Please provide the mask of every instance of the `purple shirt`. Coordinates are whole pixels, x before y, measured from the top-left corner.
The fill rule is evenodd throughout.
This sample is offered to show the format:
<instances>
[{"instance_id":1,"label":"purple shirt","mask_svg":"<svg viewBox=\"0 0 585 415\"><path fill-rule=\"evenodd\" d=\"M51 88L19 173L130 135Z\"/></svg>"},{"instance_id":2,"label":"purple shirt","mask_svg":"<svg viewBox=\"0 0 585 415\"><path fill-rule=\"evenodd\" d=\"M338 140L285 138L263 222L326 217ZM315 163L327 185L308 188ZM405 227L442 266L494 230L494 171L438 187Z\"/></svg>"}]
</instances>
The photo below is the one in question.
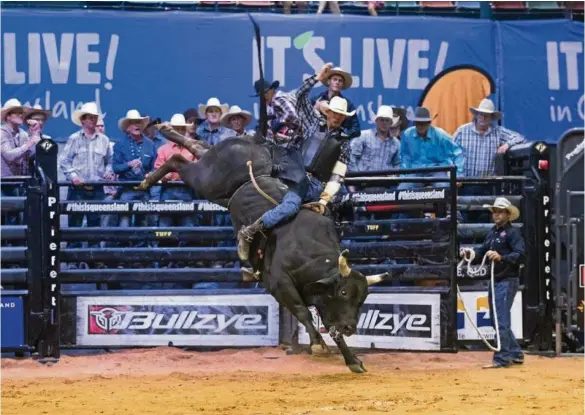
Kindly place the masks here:
<instances>
[{"instance_id":1,"label":"purple shirt","mask_svg":"<svg viewBox=\"0 0 585 415\"><path fill-rule=\"evenodd\" d=\"M29 137L27 133L22 130L12 130L8 124L3 124L0 128L0 142L1 164L1 177L28 175L29 171L28 166L30 158L35 154L35 145L28 147L27 144Z\"/></svg>"}]
</instances>

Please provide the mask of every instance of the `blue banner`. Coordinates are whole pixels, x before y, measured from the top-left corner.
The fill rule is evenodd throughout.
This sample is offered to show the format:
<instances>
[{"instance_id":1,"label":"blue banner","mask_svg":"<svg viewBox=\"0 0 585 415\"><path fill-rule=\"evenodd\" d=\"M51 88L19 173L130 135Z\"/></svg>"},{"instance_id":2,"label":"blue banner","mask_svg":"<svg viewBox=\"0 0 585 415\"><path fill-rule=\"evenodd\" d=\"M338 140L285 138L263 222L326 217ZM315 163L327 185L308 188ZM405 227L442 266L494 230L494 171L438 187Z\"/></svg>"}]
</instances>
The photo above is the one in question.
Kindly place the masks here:
<instances>
[{"instance_id":1,"label":"blue banner","mask_svg":"<svg viewBox=\"0 0 585 415\"><path fill-rule=\"evenodd\" d=\"M458 113L457 122L470 117L468 105L478 105L477 93L489 95L505 110L505 125L524 134L531 140L542 139L553 141L569 126L583 125L583 117L577 102L583 102L582 67L583 24L567 21L536 21L504 24L487 20L431 17L394 17L293 15L255 14L261 29L266 78L280 81L283 90L297 89L305 77L318 71L328 60L352 73L354 83L344 94L356 105L362 129L373 127L373 115L381 104L406 107L410 113L427 96L433 97L431 110L447 119L451 111ZM168 120L172 114L194 108L213 96L230 105L238 105L258 115L257 98L252 98L254 80L259 77L253 27L245 14L180 12L51 11L9 9L2 12L3 100L13 97L30 104L37 103L54 112L45 132L61 142L79 128L71 122L71 113L84 102L95 100L105 115L107 135L114 140L122 136L116 122L130 109ZM436 79L452 69L474 67L481 75L480 81L459 82L460 88L481 88L480 92L454 92ZM571 106L571 117L562 114L551 119L549 111L552 96L556 105ZM549 49L557 51L558 81L550 73ZM566 75L577 57L578 86Z\"/></svg>"},{"instance_id":2,"label":"blue banner","mask_svg":"<svg viewBox=\"0 0 585 415\"><path fill-rule=\"evenodd\" d=\"M4 348L12 348L24 346L24 319L23 298L16 296L8 296L2 295L0 298L0 325L1 347Z\"/></svg>"}]
</instances>

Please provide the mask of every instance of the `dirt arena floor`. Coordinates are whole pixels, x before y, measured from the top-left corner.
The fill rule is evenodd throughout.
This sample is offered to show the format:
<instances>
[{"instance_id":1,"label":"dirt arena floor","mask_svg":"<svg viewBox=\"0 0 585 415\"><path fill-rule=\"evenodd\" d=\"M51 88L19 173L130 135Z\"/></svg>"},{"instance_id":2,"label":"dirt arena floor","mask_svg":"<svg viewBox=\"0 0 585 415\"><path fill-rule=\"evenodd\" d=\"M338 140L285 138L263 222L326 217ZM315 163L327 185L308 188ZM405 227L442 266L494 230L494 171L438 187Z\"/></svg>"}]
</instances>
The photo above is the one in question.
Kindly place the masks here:
<instances>
[{"instance_id":1,"label":"dirt arena floor","mask_svg":"<svg viewBox=\"0 0 585 415\"><path fill-rule=\"evenodd\" d=\"M380 414L384 413L433 414L583 414L584 403L583 358L551 358L527 356L524 366L495 370L482 370L481 366L490 361L490 354L482 352L462 352L455 354L383 353L360 355L369 371L362 375L353 374L344 366L341 356L317 357L307 355L287 356L279 347L239 351L195 352L169 348L146 349L87 356L64 356L57 365L46 367L30 360L2 359L2 414L34 415L45 414L74 415L95 414L155 414L159 415L192 414Z\"/></svg>"}]
</instances>

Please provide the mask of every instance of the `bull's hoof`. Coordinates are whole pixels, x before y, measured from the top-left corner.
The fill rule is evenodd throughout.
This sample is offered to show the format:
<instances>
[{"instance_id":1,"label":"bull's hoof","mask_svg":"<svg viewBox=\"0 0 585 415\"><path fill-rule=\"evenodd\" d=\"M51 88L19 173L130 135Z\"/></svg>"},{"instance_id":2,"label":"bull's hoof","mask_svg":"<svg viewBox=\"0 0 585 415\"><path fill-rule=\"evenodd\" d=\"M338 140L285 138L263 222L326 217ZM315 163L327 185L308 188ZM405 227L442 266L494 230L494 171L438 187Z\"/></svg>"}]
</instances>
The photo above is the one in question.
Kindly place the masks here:
<instances>
[{"instance_id":1,"label":"bull's hoof","mask_svg":"<svg viewBox=\"0 0 585 415\"><path fill-rule=\"evenodd\" d=\"M354 373L366 373L367 371L367 370L363 363L360 361L361 362L349 365L348 364L349 369Z\"/></svg>"},{"instance_id":2,"label":"bull's hoof","mask_svg":"<svg viewBox=\"0 0 585 415\"><path fill-rule=\"evenodd\" d=\"M330 354L330 350L327 346L327 345L318 344L314 344L312 345L311 346L311 351L312 355L317 356L325 356Z\"/></svg>"},{"instance_id":3,"label":"bull's hoof","mask_svg":"<svg viewBox=\"0 0 585 415\"><path fill-rule=\"evenodd\" d=\"M139 186L134 186L134 190L139 190L144 191L149 189L150 185L146 179L142 181Z\"/></svg>"}]
</instances>

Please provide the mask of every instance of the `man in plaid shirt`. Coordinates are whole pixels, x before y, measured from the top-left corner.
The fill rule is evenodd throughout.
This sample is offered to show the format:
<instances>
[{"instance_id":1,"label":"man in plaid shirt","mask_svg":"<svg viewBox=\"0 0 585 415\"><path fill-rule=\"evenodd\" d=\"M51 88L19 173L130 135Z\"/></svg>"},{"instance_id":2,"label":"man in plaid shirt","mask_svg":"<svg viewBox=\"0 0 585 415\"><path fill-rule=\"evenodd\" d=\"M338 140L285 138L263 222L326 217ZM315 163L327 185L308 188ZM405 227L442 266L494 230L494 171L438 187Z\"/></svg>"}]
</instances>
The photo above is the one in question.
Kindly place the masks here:
<instances>
[{"instance_id":1,"label":"man in plaid shirt","mask_svg":"<svg viewBox=\"0 0 585 415\"><path fill-rule=\"evenodd\" d=\"M501 120L501 113L495 110L495 106L491 100L483 99L477 108L469 108L474 116L473 122L460 126L454 134L454 142L462 147L465 155L464 173L466 177L487 177L496 175L495 166L497 154L505 153L511 146L525 142L525 138L519 134L495 124L494 121ZM465 186L465 192L469 194L483 193L487 188L480 189L476 186Z\"/></svg>"}]
</instances>

